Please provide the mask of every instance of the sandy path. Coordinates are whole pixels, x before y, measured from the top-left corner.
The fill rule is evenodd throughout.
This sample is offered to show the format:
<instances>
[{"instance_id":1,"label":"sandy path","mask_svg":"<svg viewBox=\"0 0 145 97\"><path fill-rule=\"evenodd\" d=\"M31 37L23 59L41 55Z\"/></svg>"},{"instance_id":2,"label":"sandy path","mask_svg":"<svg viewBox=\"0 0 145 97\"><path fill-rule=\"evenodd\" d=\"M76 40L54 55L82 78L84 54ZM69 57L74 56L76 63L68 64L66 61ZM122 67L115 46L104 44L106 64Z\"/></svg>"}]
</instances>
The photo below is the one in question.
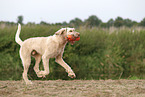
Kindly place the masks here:
<instances>
[{"instance_id":1,"label":"sandy path","mask_svg":"<svg viewBox=\"0 0 145 97\"><path fill-rule=\"evenodd\" d=\"M33 85L24 85L26 84L22 81L0 81L0 97L145 97L145 80L105 80L74 80L70 81L60 80L50 80L48 81L32 81L33 83Z\"/></svg>"}]
</instances>

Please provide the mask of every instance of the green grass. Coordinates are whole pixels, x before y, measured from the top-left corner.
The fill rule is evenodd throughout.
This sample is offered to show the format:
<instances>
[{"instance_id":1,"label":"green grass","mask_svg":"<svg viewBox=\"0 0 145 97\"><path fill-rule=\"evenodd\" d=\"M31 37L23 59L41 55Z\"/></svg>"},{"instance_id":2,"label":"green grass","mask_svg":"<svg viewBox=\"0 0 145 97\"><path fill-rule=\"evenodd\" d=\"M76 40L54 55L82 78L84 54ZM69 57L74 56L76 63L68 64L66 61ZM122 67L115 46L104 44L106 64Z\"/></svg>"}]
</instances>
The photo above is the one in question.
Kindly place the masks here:
<instances>
[{"instance_id":1,"label":"green grass","mask_svg":"<svg viewBox=\"0 0 145 97\"><path fill-rule=\"evenodd\" d=\"M134 80L141 79L136 76L134 76L129 78L130 80Z\"/></svg>"},{"instance_id":2,"label":"green grass","mask_svg":"<svg viewBox=\"0 0 145 97\"><path fill-rule=\"evenodd\" d=\"M72 68L76 74L77 75L77 79L110 79L127 78L131 75L141 79L145 78L143 77L145 76L140 75L145 73L145 30L143 29L134 28L135 32L131 32L131 29L128 28L116 29L90 28L92 29L81 27L77 28L79 29L75 29L81 34L81 38L80 41L76 42L73 46L69 44L66 46L63 58ZM1 75L0 80L17 80L21 79L21 75L23 71L23 69L21 61L19 55L19 50L20 46L19 45L15 43L14 39L17 28L16 26L7 26L4 28L0 28L0 71ZM21 39L24 40L31 37L37 37L53 35L53 34L62 27L58 26L54 26L36 25L29 26L23 25L22 28L20 36ZM51 58L50 63L50 73L46 79L68 79L67 74L63 68L53 61L55 60ZM33 71L33 67L35 63L34 59L32 59L31 66L30 65L29 76L33 79L40 79L38 78L37 78L35 72ZM43 69L43 66L41 61L40 68Z\"/></svg>"}]
</instances>

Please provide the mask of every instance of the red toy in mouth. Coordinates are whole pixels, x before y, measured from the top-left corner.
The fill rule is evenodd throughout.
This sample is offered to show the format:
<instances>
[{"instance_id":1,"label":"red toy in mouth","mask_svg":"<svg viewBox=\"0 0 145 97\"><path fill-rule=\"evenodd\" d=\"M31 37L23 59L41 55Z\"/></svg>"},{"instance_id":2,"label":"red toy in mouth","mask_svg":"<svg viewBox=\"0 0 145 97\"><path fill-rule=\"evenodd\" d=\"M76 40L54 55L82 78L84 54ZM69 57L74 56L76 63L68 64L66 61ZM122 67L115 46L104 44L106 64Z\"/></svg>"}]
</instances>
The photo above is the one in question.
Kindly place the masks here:
<instances>
[{"instance_id":1,"label":"red toy in mouth","mask_svg":"<svg viewBox=\"0 0 145 97\"><path fill-rule=\"evenodd\" d=\"M80 37L75 37L72 35L67 35L67 37L66 37L68 41L79 41L80 39Z\"/></svg>"}]
</instances>

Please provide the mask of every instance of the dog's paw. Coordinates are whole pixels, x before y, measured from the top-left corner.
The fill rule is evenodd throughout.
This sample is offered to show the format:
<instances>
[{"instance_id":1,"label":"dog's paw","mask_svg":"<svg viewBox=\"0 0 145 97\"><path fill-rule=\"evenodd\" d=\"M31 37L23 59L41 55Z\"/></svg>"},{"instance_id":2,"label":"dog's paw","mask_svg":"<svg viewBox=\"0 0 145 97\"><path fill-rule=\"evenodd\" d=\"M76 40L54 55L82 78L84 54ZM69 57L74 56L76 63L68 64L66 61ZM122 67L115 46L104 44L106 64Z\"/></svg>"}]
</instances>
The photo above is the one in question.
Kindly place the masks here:
<instances>
[{"instance_id":1,"label":"dog's paw","mask_svg":"<svg viewBox=\"0 0 145 97\"><path fill-rule=\"evenodd\" d=\"M37 74L38 77L42 77L45 78L45 75L49 74L44 71L39 71Z\"/></svg>"},{"instance_id":2,"label":"dog's paw","mask_svg":"<svg viewBox=\"0 0 145 97\"><path fill-rule=\"evenodd\" d=\"M74 72L72 71L70 72L68 72L68 76L71 78L75 78L76 76Z\"/></svg>"},{"instance_id":3,"label":"dog's paw","mask_svg":"<svg viewBox=\"0 0 145 97\"><path fill-rule=\"evenodd\" d=\"M29 80L27 81L26 82L27 85L32 85L33 83L32 84L31 80Z\"/></svg>"},{"instance_id":4,"label":"dog's paw","mask_svg":"<svg viewBox=\"0 0 145 97\"><path fill-rule=\"evenodd\" d=\"M37 77L42 77L42 74L40 72L40 71L36 73L37 75Z\"/></svg>"},{"instance_id":5,"label":"dog's paw","mask_svg":"<svg viewBox=\"0 0 145 97\"><path fill-rule=\"evenodd\" d=\"M37 73L37 77L40 77L38 78L43 77L42 75L38 74Z\"/></svg>"}]
</instances>

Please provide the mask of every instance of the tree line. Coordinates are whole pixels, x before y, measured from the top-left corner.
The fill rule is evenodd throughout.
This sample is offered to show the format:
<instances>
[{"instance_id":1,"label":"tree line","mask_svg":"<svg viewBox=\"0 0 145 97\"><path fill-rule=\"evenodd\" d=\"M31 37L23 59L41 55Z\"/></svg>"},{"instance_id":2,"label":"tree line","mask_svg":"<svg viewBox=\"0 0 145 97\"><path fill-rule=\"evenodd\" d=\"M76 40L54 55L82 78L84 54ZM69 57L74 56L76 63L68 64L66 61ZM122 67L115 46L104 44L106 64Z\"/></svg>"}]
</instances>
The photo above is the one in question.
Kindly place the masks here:
<instances>
[{"instance_id":1,"label":"tree line","mask_svg":"<svg viewBox=\"0 0 145 97\"><path fill-rule=\"evenodd\" d=\"M123 17L118 16L117 18L113 19L112 18L106 22L102 22L101 18L100 20L96 15L92 15L88 17L89 18L84 20L84 21L79 18L75 18L69 21L68 23L65 21L61 23L48 23L44 21L42 21L38 24L43 25L54 25L67 26L76 27L83 26L91 28L93 27L97 27L108 28L113 26L114 27L123 27L121 26L131 27L138 26L145 27L145 18L143 18L140 22L134 21L128 18L126 19L121 18ZM21 15L22 16L18 16L17 19L17 23L13 22L0 21L0 24L9 24L14 25L18 23L23 24L24 17ZM33 22L28 22L27 25L31 25L35 24L34 22L32 23Z\"/></svg>"},{"instance_id":2,"label":"tree line","mask_svg":"<svg viewBox=\"0 0 145 97\"><path fill-rule=\"evenodd\" d=\"M17 22L22 24L22 32L20 36L23 41L31 37L45 37L51 35L55 32L62 27L69 26L80 27L76 29L81 35L81 39L72 46L72 45L68 43L65 50L63 57L66 62L70 65L76 74L77 78L75 79L83 79L87 80L92 79L109 79L132 78L145 79L145 29L141 27L141 29L133 26L142 26L144 20L139 23L131 21L132 26L125 27L121 28L109 29L99 28L101 27L105 27L105 24L108 27L114 26L117 27L125 26L128 24L124 21L130 21L124 19L120 17L116 18L115 20L111 19L108 22L104 23L96 16L92 15L87 19L83 21L78 18L73 19L68 23L65 22L61 23L50 24L43 21L38 24L32 23L23 24L23 16L17 17ZM1 22L0 27L0 66L0 80L21 80L22 76L23 68L21 60L19 54L19 50L20 46L16 43L14 39L16 32L17 28L16 27L17 23L11 22ZM65 71L61 66L56 63L54 58L50 60L50 74L45 79L49 80L51 79L55 80L56 79L66 79L64 80L70 79ZM42 80L41 78L37 78L36 74L33 69L36 59L32 58L31 65L28 72L30 78L33 79ZM43 70L43 63L41 60L40 65L40 70Z\"/></svg>"}]
</instances>

